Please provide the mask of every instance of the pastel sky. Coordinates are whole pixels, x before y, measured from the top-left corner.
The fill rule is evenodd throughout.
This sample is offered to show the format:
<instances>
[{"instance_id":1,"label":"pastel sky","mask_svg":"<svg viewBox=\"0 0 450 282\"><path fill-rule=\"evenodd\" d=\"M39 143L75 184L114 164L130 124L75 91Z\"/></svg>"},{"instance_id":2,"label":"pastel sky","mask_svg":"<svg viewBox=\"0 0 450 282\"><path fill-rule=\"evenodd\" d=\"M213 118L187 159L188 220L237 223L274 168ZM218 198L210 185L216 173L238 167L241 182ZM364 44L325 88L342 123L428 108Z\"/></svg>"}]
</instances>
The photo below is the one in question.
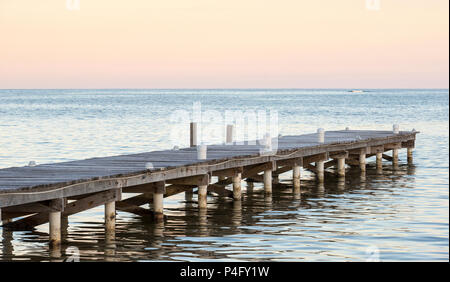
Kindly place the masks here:
<instances>
[{"instance_id":1,"label":"pastel sky","mask_svg":"<svg viewBox=\"0 0 450 282\"><path fill-rule=\"evenodd\" d=\"M80 10L68 10L65 0L0 0L0 88L449 88L449 0L379 0L380 10L367 9L366 0L131 0L80 0Z\"/></svg>"}]
</instances>

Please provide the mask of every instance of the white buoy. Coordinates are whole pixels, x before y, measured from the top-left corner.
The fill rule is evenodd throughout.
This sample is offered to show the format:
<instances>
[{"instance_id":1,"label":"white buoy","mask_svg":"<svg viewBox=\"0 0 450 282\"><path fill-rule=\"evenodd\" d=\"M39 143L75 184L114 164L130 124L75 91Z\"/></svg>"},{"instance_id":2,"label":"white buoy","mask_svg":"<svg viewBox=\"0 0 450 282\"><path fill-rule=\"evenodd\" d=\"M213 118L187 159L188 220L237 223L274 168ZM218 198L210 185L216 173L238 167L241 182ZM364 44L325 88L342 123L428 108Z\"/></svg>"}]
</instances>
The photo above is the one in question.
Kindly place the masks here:
<instances>
[{"instance_id":1,"label":"white buoy","mask_svg":"<svg viewBox=\"0 0 450 282\"><path fill-rule=\"evenodd\" d=\"M325 137L325 132L323 128L319 128L318 130L317 128L318 138L318 142L320 143L324 143Z\"/></svg>"},{"instance_id":2,"label":"white buoy","mask_svg":"<svg viewBox=\"0 0 450 282\"><path fill-rule=\"evenodd\" d=\"M147 162L145 165L145 168L148 170L155 168L154 167L152 163L151 162Z\"/></svg>"},{"instance_id":3,"label":"white buoy","mask_svg":"<svg viewBox=\"0 0 450 282\"><path fill-rule=\"evenodd\" d=\"M33 167L36 166L36 162L34 161L30 161L28 165L29 167Z\"/></svg>"},{"instance_id":4,"label":"white buoy","mask_svg":"<svg viewBox=\"0 0 450 282\"><path fill-rule=\"evenodd\" d=\"M197 148L197 158L200 160L205 160L207 157L207 145L201 144L203 145L198 145Z\"/></svg>"},{"instance_id":5,"label":"white buoy","mask_svg":"<svg viewBox=\"0 0 450 282\"><path fill-rule=\"evenodd\" d=\"M393 127L393 133L395 134L399 134L399 125L398 124L394 124Z\"/></svg>"}]
</instances>

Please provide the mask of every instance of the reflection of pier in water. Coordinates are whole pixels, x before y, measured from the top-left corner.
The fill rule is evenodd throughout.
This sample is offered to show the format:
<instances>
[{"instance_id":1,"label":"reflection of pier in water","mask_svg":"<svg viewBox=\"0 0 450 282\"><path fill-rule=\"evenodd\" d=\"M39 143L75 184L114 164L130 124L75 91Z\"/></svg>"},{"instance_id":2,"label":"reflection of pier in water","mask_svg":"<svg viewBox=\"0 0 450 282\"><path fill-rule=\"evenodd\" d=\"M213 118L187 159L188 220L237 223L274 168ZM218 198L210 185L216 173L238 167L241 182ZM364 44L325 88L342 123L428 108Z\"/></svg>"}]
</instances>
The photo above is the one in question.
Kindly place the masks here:
<instances>
[{"instance_id":1,"label":"reflection of pier in water","mask_svg":"<svg viewBox=\"0 0 450 282\"><path fill-rule=\"evenodd\" d=\"M277 217L278 202L289 201L292 208L302 208L305 203L303 198L323 197L327 195L345 193L353 189L372 189L379 181L404 182L404 175L413 175L412 150L417 132L357 131L345 130L305 135L280 137L278 151L274 154L261 154L261 146L237 145L211 146L211 160L193 160L196 150L191 148L174 151L155 152L155 156L168 157L174 161L174 155L191 164L117 176L72 182L65 184L51 184L24 189L4 189L0 195L0 207L4 226L3 239L12 237L11 230L32 229L36 226L50 221L51 257L57 261L65 251L60 245L62 240L65 247L69 241L71 246L78 247L67 230L69 216L96 206L105 205L105 226L90 232L86 239L98 240L97 252L103 252L106 260L114 260L118 251L122 252L128 241L136 240L149 245L147 250L154 254L167 252L168 246L161 246L168 238L197 237L217 237L242 233L242 226L258 225L262 217ZM176 215L171 215L172 209L163 206L163 198L182 193L186 194L185 208L176 208ZM12 176L30 168L0 169L0 185L10 185ZM116 232L116 210L142 216L127 223L121 221ZM94 160L106 164L111 161L113 166L127 163L120 159L131 156L118 156ZM402 148L407 148L408 165L399 164L398 151ZM3 242L3 257L12 252L13 245ZM282 214L287 220L302 218L296 213ZM149 158L133 154L134 162L141 163ZM77 162L61 169L80 169ZM376 157L376 164L366 164L366 158ZM245 192L241 194L241 185L245 178L247 185ZM121 236L120 229L126 226L126 238ZM89 160L79 161L82 169L85 164L89 167ZM133 193L131 197L122 199L122 193ZM302 176L300 167L311 173ZM383 158L393 164L388 166L382 163ZM144 224L147 229L145 233L138 227ZM292 173L286 184L285 173ZM387 151L392 151L392 156L386 155ZM315 202L318 209L322 203ZM132 229L141 230L134 234ZM210 183L216 177L218 182ZM79 249L83 252L83 243Z\"/></svg>"}]
</instances>

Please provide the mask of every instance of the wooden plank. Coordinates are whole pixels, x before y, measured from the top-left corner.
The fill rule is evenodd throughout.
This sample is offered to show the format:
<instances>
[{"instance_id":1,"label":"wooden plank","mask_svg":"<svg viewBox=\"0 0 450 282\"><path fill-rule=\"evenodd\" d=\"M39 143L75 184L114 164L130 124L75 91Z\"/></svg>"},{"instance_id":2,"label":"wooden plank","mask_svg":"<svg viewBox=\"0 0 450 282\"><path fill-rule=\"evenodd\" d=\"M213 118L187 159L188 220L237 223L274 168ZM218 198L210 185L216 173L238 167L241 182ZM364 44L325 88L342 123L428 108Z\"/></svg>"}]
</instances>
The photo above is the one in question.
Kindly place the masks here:
<instances>
[{"instance_id":1,"label":"wooden plank","mask_svg":"<svg viewBox=\"0 0 450 282\"><path fill-rule=\"evenodd\" d=\"M395 143L385 144L384 147L385 150L400 149L402 148L402 142L399 142Z\"/></svg>"},{"instance_id":2,"label":"wooden plank","mask_svg":"<svg viewBox=\"0 0 450 282\"><path fill-rule=\"evenodd\" d=\"M318 154L310 156L303 158L303 165L304 167L308 167L308 164L315 162L324 161L328 160L328 153L320 153L322 154Z\"/></svg>"},{"instance_id":3,"label":"wooden plank","mask_svg":"<svg viewBox=\"0 0 450 282\"><path fill-rule=\"evenodd\" d=\"M346 151L343 151L339 152L335 152L329 153L329 158L335 159L342 158L348 158L349 154L350 153Z\"/></svg>"},{"instance_id":4,"label":"wooden plank","mask_svg":"<svg viewBox=\"0 0 450 282\"><path fill-rule=\"evenodd\" d=\"M220 170L212 172L213 177L214 176L225 177L231 177L235 176L239 173L241 173L243 172L243 168L241 167L236 167L238 168L233 168L222 170Z\"/></svg>"},{"instance_id":5,"label":"wooden plank","mask_svg":"<svg viewBox=\"0 0 450 282\"><path fill-rule=\"evenodd\" d=\"M154 215L153 211L137 206L129 204L125 202L116 202L116 209L121 211L130 213L138 215L144 217L152 217L152 219Z\"/></svg>"},{"instance_id":6,"label":"wooden plank","mask_svg":"<svg viewBox=\"0 0 450 282\"><path fill-rule=\"evenodd\" d=\"M256 166L252 167L248 169L245 166L242 175L242 179L250 177L255 175L261 172L269 169L273 170L276 168L276 164L273 162L269 162Z\"/></svg>"},{"instance_id":7,"label":"wooden plank","mask_svg":"<svg viewBox=\"0 0 450 282\"><path fill-rule=\"evenodd\" d=\"M410 140L402 142L401 143L401 147L404 148L415 148L415 140Z\"/></svg>"},{"instance_id":8,"label":"wooden plank","mask_svg":"<svg viewBox=\"0 0 450 282\"><path fill-rule=\"evenodd\" d=\"M276 176L292 170L292 166L290 165L286 165L288 166L284 166L279 168L272 173L273 176Z\"/></svg>"},{"instance_id":9,"label":"wooden plank","mask_svg":"<svg viewBox=\"0 0 450 282\"><path fill-rule=\"evenodd\" d=\"M166 182L170 184L187 185L194 185L198 186L203 185L208 185L210 180L209 175L210 174L205 174L203 175L198 175L189 177L174 179L169 180Z\"/></svg>"},{"instance_id":10,"label":"wooden plank","mask_svg":"<svg viewBox=\"0 0 450 282\"><path fill-rule=\"evenodd\" d=\"M371 146L370 148L370 152L371 154L382 153L384 152L384 145L381 145L377 146Z\"/></svg>"},{"instance_id":11,"label":"wooden plank","mask_svg":"<svg viewBox=\"0 0 450 282\"><path fill-rule=\"evenodd\" d=\"M392 161L394 159L390 156L385 154L382 154L382 158L388 161Z\"/></svg>"},{"instance_id":12,"label":"wooden plank","mask_svg":"<svg viewBox=\"0 0 450 282\"><path fill-rule=\"evenodd\" d=\"M324 169L335 166L337 166L338 161L336 160L338 159L334 159L325 163L324 164Z\"/></svg>"}]
</instances>

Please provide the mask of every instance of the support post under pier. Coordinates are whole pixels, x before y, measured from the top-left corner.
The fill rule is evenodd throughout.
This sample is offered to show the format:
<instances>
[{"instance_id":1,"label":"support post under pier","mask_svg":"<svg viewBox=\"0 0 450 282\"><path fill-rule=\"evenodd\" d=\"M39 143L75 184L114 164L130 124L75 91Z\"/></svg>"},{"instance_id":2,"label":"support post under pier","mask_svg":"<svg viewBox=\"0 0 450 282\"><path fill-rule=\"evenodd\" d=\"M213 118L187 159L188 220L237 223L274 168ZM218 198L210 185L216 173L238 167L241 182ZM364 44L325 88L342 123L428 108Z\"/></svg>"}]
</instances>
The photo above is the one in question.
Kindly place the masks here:
<instances>
[{"instance_id":1,"label":"support post under pier","mask_svg":"<svg viewBox=\"0 0 450 282\"><path fill-rule=\"evenodd\" d=\"M341 178L345 177L345 159L343 156L342 158L338 158L337 161L337 172L339 177Z\"/></svg>"},{"instance_id":2,"label":"support post under pier","mask_svg":"<svg viewBox=\"0 0 450 282\"><path fill-rule=\"evenodd\" d=\"M407 148L407 162L409 165L413 164L413 148Z\"/></svg>"},{"instance_id":3,"label":"support post under pier","mask_svg":"<svg viewBox=\"0 0 450 282\"><path fill-rule=\"evenodd\" d=\"M272 192L272 169L267 169L265 170L264 171L264 189L266 194L271 194Z\"/></svg>"},{"instance_id":4,"label":"support post under pier","mask_svg":"<svg viewBox=\"0 0 450 282\"><path fill-rule=\"evenodd\" d=\"M199 185L198 188L198 205L199 209L206 209L207 207L207 185Z\"/></svg>"},{"instance_id":5,"label":"support post under pier","mask_svg":"<svg viewBox=\"0 0 450 282\"><path fill-rule=\"evenodd\" d=\"M232 177L233 187L233 199L236 200L241 200L241 173L236 174L238 175Z\"/></svg>"},{"instance_id":6,"label":"support post under pier","mask_svg":"<svg viewBox=\"0 0 450 282\"><path fill-rule=\"evenodd\" d=\"M300 194L300 190L301 180L300 182L301 174L301 168L299 164L299 163L295 162L293 166L293 178L294 194Z\"/></svg>"},{"instance_id":7,"label":"support post under pier","mask_svg":"<svg viewBox=\"0 0 450 282\"><path fill-rule=\"evenodd\" d=\"M316 164L317 178L320 184L324 182L324 161L317 161Z\"/></svg>"}]
</instances>

